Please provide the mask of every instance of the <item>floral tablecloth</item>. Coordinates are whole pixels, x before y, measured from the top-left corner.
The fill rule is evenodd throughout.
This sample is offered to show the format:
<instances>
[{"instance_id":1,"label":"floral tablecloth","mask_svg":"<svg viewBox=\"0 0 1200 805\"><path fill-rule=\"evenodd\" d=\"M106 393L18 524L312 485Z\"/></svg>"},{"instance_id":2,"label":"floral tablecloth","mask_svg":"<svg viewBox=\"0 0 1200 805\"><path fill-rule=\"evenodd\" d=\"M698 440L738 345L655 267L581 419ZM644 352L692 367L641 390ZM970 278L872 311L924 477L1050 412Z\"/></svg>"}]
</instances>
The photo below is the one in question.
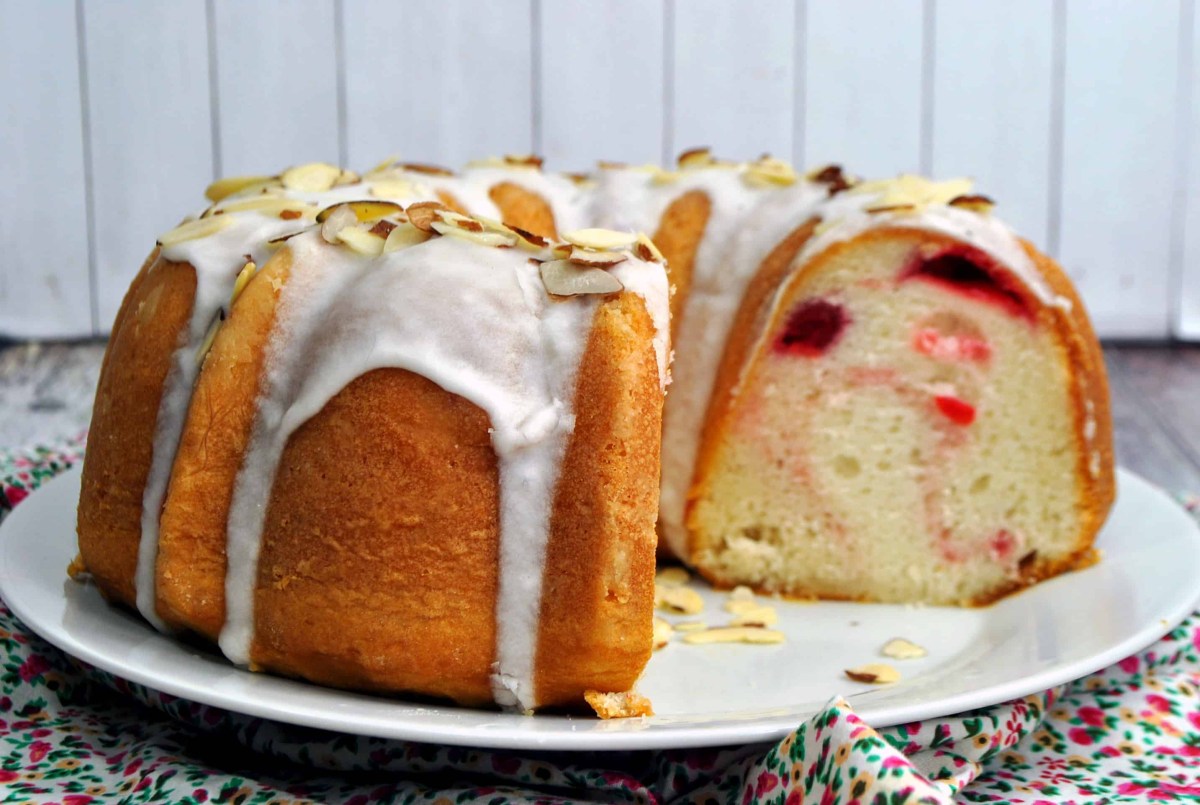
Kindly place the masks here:
<instances>
[{"instance_id":1,"label":"floral tablecloth","mask_svg":"<svg viewBox=\"0 0 1200 805\"><path fill-rule=\"evenodd\" d=\"M1195 615L1150 648L1092 676L1037 695L948 718L875 730L859 720L845 701L837 698L779 743L696 751L559 754L519 754L417 744L328 733L252 718L160 694L78 663L34 636L0 602L0 802L54 802L71 805L105 801L195 803L366 802L493 803L507 802L718 803L871 803L901 805L970 802L1014 803L1200 801L1200 615ZM83 441L25 451L0 451L0 518L41 483L80 459Z\"/></svg>"}]
</instances>

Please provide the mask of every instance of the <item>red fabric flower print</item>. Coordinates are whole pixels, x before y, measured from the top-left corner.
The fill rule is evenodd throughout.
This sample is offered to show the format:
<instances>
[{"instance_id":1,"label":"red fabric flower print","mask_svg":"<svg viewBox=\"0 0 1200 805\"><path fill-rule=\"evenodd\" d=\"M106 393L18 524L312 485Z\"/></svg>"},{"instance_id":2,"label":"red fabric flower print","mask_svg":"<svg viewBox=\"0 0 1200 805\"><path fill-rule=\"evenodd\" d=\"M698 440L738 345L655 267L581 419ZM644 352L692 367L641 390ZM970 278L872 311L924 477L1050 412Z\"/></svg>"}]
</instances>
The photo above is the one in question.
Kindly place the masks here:
<instances>
[{"instance_id":1,"label":"red fabric flower print","mask_svg":"<svg viewBox=\"0 0 1200 805\"><path fill-rule=\"evenodd\" d=\"M29 494L28 490L14 486L9 486L4 489L4 495L10 506L14 507L26 498Z\"/></svg>"},{"instance_id":2,"label":"red fabric flower print","mask_svg":"<svg viewBox=\"0 0 1200 805\"><path fill-rule=\"evenodd\" d=\"M1099 727L1104 725L1104 712L1097 707L1091 706L1085 706L1078 709L1077 713L1082 721L1086 724Z\"/></svg>"},{"instance_id":3,"label":"red fabric flower print","mask_svg":"<svg viewBox=\"0 0 1200 805\"><path fill-rule=\"evenodd\" d=\"M34 741L30 746L30 759L33 763L37 763L43 760L52 747L52 745L44 741Z\"/></svg>"},{"instance_id":4,"label":"red fabric flower print","mask_svg":"<svg viewBox=\"0 0 1200 805\"><path fill-rule=\"evenodd\" d=\"M0 769L0 783L4 783L11 782L17 779L19 775L15 772L10 770Z\"/></svg>"},{"instance_id":5,"label":"red fabric flower print","mask_svg":"<svg viewBox=\"0 0 1200 805\"><path fill-rule=\"evenodd\" d=\"M88 805L96 801L95 798L89 795L81 794L68 794L63 797L63 805Z\"/></svg>"},{"instance_id":6,"label":"red fabric flower print","mask_svg":"<svg viewBox=\"0 0 1200 805\"><path fill-rule=\"evenodd\" d=\"M46 659L39 655L34 654L27 658L18 669L18 674L22 680L28 683L34 679L42 675L50 666Z\"/></svg>"},{"instance_id":7,"label":"red fabric flower print","mask_svg":"<svg viewBox=\"0 0 1200 805\"><path fill-rule=\"evenodd\" d=\"M1069 731L1068 736L1071 741L1083 745L1092 745L1093 739L1086 729L1079 727L1075 727Z\"/></svg>"},{"instance_id":8,"label":"red fabric flower print","mask_svg":"<svg viewBox=\"0 0 1200 805\"><path fill-rule=\"evenodd\" d=\"M1140 662L1138 656L1131 656L1122 660L1118 663L1119 667L1124 671L1131 674L1135 673L1139 670Z\"/></svg>"},{"instance_id":9,"label":"red fabric flower print","mask_svg":"<svg viewBox=\"0 0 1200 805\"><path fill-rule=\"evenodd\" d=\"M766 794L775 789L779 783L779 779L777 775L771 772L764 772L758 776L755 788L755 796L760 799Z\"/></svg>"},{"instance_id":10,"label":"red fabric flower print","mask_svg":"<svg viewBox=\"0 0 1200 805\"><path fill-rule=\"evenodd\" d=\"M1170 701L1161 695L1155 694L1151 694L1146 697L1147 702L1156 710L1162 713L1166 713L1170 711L1171 707Z\"/></svg>"}]
</instances>

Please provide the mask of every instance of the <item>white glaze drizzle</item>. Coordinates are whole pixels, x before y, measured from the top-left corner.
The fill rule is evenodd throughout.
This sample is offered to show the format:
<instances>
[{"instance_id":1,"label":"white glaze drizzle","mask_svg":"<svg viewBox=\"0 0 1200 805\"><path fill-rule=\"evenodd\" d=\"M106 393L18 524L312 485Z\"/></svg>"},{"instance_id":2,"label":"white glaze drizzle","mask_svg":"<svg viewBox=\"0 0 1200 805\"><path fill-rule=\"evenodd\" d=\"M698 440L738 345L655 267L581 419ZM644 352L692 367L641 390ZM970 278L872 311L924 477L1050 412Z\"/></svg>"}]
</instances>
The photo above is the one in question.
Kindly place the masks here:
<instances>
[{"instance_id":1,"label":"white glaze drizzle","mask_svg":"<svg viewBox=\"0 0 1200 805\"><path fill-rule=\"evenodd\" d=\"M141 615L162 632L167 629L156 610L155 571L158 549L159 521L199 365L197 354L213 321L228 304L237 275L248 258L261 266L274 250L268 241L312 225L311 217L294 220L280 219L278 212L264 213L256 209L226 213L233 221L214 234L162 247L162 259L191 264L196 274L196 288L188 325L184 330L165 379L153 437L151 461L143 494L140 537L135 575L136 604ZM371 181L332 188L324 193L303 193L277 188L269 194L314 204L317 209L341 201L371 198ZM214 206L217 211L254 196L232 195ZM434 196L422 196L418 194L388 199L405 203Z\"/></svg>"},{"instance_id":2,"label":"white glaze drizzle","mask_svg":"<svg viewBox=\"0 0 1200 805\"><path fill-rule=\"evenodd\" d=\"M521 250L489 248L446 237L371 259L325 243L314 232L289 240L297 269L283 289L269 351L257 421L235 489L228 526L227 616L219 644L233 662L248 664L253 633L253 597L264 518L279 459L290 435L351 381L376 368L403 368L421 375L482 408L488 414L498 462L500 494L500 569L496 609L497 643L493 688L497 704L522 711L536 707L533 675L544 560L551 506L563 454L574 425L573 403L575 376L599 298L585 297L555 301L544 291L537 267ZM666 284L663 268L630 258L614 271L630 291L641 295L664 331L655 338L661 361L665 360ZM397 301L417 298L425 303L406 307L404 316L393 315Z\"/></svg>"}]
</instances>

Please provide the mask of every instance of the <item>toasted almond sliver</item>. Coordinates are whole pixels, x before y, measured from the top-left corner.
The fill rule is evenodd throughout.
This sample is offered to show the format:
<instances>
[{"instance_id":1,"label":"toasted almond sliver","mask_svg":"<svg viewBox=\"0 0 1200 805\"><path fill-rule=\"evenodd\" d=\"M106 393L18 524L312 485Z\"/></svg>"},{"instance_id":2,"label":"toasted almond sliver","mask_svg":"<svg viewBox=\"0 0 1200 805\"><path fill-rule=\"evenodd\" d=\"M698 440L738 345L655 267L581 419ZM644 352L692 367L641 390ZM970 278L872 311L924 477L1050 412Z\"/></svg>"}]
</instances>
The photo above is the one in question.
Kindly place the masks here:
<instances>
[{"instance_id":1,"label":"toasted almond sliver","mask_svg":"<svg viewBox=\"0 0 1200 805\"><path fill-rule=\"evenodd\" d=\"M342 229L355 225L358 221L357 215L349 205L336 205L329 213L321 224L320 229L322 238L332 244L339 243L339 234Z\"/></svg>"},{"instance_id":2,"label":"toasted almond sliver","mask_svg":"<svg viewBox=\"0 0 1200 805\"><path fill-rule=\"evenodd\" d=\"M927 651L922 647L904 638L893 638L886 643L881 650L882 654L887 657L900 660L911 659L916 659L927 656Z\"/></svg>"},{"instance_id":3,"label":"toasted almond sliver","mask_svg":"<svg viewBox=\"0 0 1200 805\"><path fill-rule=\"evenodd\" d=\"M217 215L185 222L160 236L157 241L160 246L167 247L180 243L209 236L218 232L234 222L230 216Z\"/></svg>"},{"instance_id":4,"label":"toasted almond sliver","mask_svg":"<svg viewBox=\"0 0 1200 805\"><path fill-rule=\"evenodd\" d=\"M655 580L657 584L664 586L679 586L685 584L690 580L690 576L686 569L676 566L664 568L657 573Z\"/></svg>"},{"instance_id":5,"label":"toasted almond sliver","mask_svg":"<svg viewBox=\"0 0 1200 805\"><path fill-rule=\"evenodd\" d=\"M506 235L500 233L480 231L469 229L453 224L442 221L434 221L431 225L433 230L443 235L457 238L481 245L492 247L510 247L516 245L518 238L515 233Z\"/></svg>"},{"instance_id":6,"label":"toasted almond sliver","mask_svg":"<svg viewBox=\"0 0 1200 805\"><path fill-rule=\"evenodd\" d=\"M412 225L425 232L432 232L432 222L439 219L438 211L449 209L439 202L429 201L427 202L419 202L408 206L405 211Z\"/></svg>"},{"instance_id":7,"label":"toasted almond sliver","mask_svg":"<svg viewBox=\"0 0 1200 805\"><path fill-rule=\"evenodd\" d=\"M274 181L276 177L264 176L239 176L222 178L209 185L205 192L205 196L214 203L254 185L265 184Z\"/></svg>"},{"instance_id":8,"label":"toasted almond sliver","mask_svg":"<svg viewBox=\"0 0 1200 805\"><path fill-rule=\"evenodd\" d=\"M656 586L656 599L659 603L659 607L664 610L675 614L692 615L700 613L704 606L703 598L695 590L685 586L666 586L660 588Z\"/></svg>"},{"instance_id":9,"label":"toasted almond sliver","mask_svg":"<svg viewBox=\"0 0 1200 805\"><path fill-rule=\"evenodd\" d=\"M576 248L571 252L570 261L576 264L590 267L607 268L620 264L628 259L628 255L624 252L610 251L595 251L584 249Z\"/></svg>"},{"instance_id":10,"label":"toasted almond sliver","mask_svg":"<svg viewBox=\"0 0 1200 805\"><path fill-rule=\"evenodd\" d=\"M661 649L669 643L674 632L674 629L670 623L656 616L653 620L653 645L655 650Z\"/></svg>"},{"instance_id":11,"label":"toasted almond sliver","mask_svg":"<svg viewBox=\"0 0 1200 805\"><path fill-rule=\"evenodd\" d=\"M737 585L730 591L729 596L730 600L739 601L755 601L755 596L754 592L750 587L743 585Z\"/></svg>"},{"instance_id":12,"label":"toasted almond sliver","mask_svg":"<svg viewBox=\"0 0 1200 805\"><path fill-rule=\"evenodd\" d=\"M618 279L604 269L579 266L572 263L568 260L552 260L540 264L540 273L544 286L549 293L558 296L571 296L589 294L608 294L620 292L625 287Z\"/></svg>"},{"instance_id":13,"label":"toasted almond sliver","mask_svg":"<svg viewBox=\"0 0 1200 805\"><path fill-rule=\"evenodd\" d=\"M665 258L655 244L643 233L638 233L634 249L635 255L644 261L665 262Z\"/></svg>"},{"instance_id":14,"label":"toasted almond sliver","mask_svg":"<svg viewBox=\"0 0 1200 805\"><path fill-rule=\"evenodd\" d=\"M768 629L745 627L723 627L693 632L684 635L683 642L690 644L732 643L771 644L776 644L784 642L785 637L782 632Z\"/></svg>"},{"instance_id":15,"label":"toasted almond sliver","mask_svg":"<svg viewBox=\"0 0 1200 805\"><path fill-rule=\"evenodd\" d=\"M257 265L252 261L247 261L235 279L235 284L231 296L230 304L231 310L234 303L257 271Z\"/></svg>"},{"instance_id":16,"label":"toasted almond sliver","mask_svg":"<svg viewBox=\"0 0 1200 805\"><path fill-rule=\"evenodd\" d=\"M739 615L753 611L762 606L755 600L734 599L730 598L725 601L723 608L725 611L735 615Z\"/></svg>"},{"instance_id":17,"label":"toasted almond sliver","mask_svg":"<svg viewBox=\"0 0 1200 805\"><path fill-rule=\"evenodd\" d=\"M248 211L258 211L266 215L276 215L284 211L291 210L299 211L302 216L312 216L316 211L316 207L303 201L279 196L252 196L244 199L228 202L213 212L230 213Z\"/></svg>"},{"instance_id":18,"label":"toasted almond sliver","mask_svg":"<svg viewBox=\"0 0 1200 805\"><path fill-rule=\"evenodd\" d=\"M385 242L384 238L358 226L347 226L340 230L337 235L338 240L351 248L355 252L368 256L377 256L382 253Z\"/></svg>"},{"instance_id":19,"label":"toasted almond sliver","mask_svg":"<svg viewBox=\"0 0 1200 805\"><path fill-rule=\"evenodd\" d=\"M679 156L677 161L678 165L681 169L690 169L702 167L710 165L715 161L712 156L710 147L699 147L684 151Z\"/></svg>"},{"instance_id":20,"label":"toasted almond sliver","mask_svg":"<svg viewBox=\"0 0 1200 805\"><path fill-rule=\"evenodd\" d=\"M769 606L759 605L738 613L732 621L732 626L774 626L778 620L777 610Z\"/></svg>"},{"instance_id":21,"label":"toasted almond sliver","mask_svg":"<svg viewBox=\"0 0 1200 805\"><path fill-rule=\"evenodd\" d=\"M562 240L575 246L601 251L624 248L630 246L636 241L637 237L636 233L614 231L614 230L592 228L578 230L566 233L562 236Z\"/></svg>"},{"instance_id":22,"label":"toasted almond sliver","mask_svg":"<svg viewBox=\"0 0 1200 805\"><path fill-rule=\"evenodd\" d=\"M206 332L205 336L195 356L195 361L197 366L201 366L203 363L215 340L217 333L226 317L224 309L218 309Z\"/></svg>"},{"instance_id":23,"label":"toasted almond sliver","mask_svg":"<svg viewBox=\"0 0 1200 805\"><path fill-rule=\"evenodd\" d=\"M408 223L401 223L391 230L387 237L383 249L384 254L419 244L427 240L431 237L430 233L420 230Z\"/></svg>"},{"instance_id":24,"label":"toasted almond sliver","mask_svg":"<svg viewBox=\"0 0 1200 805\"><path fill-rule=\"evenodd\" d=\"M316 214L317 222L322 223L336 210L343 207L348 208L352 211L359 222L370 222L379 220L385 217L398 215L403 212L403 207L399 204L391 201L381 200L358 200L341 202L326 207Z\"/></svg>"},{"instance_id":25,"label":"toasted almond sliver","mask_svg":"<svg viewBox=\"0 0 1200 805\"><path fill-rule=\"evenodd\" d=\"M699 620L694 621L685 621L674 624L674 627L676 631L685 633L690 632L700 631L708 628L706 622Z\"/></svg>"},{"instance_id":26,"label":"toasted almond sliver","mask_svg":"<svg viewBox=\"0 0 1200 805\"><path fill-rule=\"evenodd\" d=\"M287 189L299 192L325 192L332 188L342 175L342 169L326 163L314 162L290 168L282 173L280 178L283 184Z\"/></svg>"},{"instance_id":27,"label":"toasted almond sliver","mask_svg":"<svg viewBox=\"0 0 1200 805\"><path fill-rule=\"evenodd\" d=\"M849 669L844 670L845 675L852 680L868 684L889 684L900 680L900 674L891 665L876 663L872 663Z\"/></svg>"}]
</instances>

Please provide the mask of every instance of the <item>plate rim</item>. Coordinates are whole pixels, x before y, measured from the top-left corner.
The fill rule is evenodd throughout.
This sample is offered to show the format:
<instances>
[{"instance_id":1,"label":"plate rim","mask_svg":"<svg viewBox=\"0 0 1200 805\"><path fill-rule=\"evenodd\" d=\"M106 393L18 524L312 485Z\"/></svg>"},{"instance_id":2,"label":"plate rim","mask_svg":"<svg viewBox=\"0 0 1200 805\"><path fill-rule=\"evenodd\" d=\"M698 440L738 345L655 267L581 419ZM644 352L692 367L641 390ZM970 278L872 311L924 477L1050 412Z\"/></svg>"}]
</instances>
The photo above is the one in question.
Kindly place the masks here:
<instances>
[{"instance_id":1,"label":"plate rim","mask_svg":"<svg viewBox=\"0 0 1200 805\"><path fill-rule=\"evenodd\" d=\"M575 751L619 751L708 747L761 742L782 739L815 713L792 710L776 715L715 717L712 721L671 724L670 720L636 719L603 722L590 717L547 715L530 717L440 704L427 706L246 671L230 665L225 673L246 675L253 684L277 690L275 696L291 695L290 685L335 701L360 699L416 707L411 717L396 724L354 721L349 729L334 707L313 711L319 700L300 713L268 698L230 696L215 688L199 688L120 662L51 623L10 594L14 584L27 575L0 560L0 597L25 627L64 652L110 674L156 691L248 716L348 735L492 749ZM1200 606L1199 583L1190 597L1180 594L1169 611L1100 651L1010 680L930 700L911 703L854 706L857 715L874 728L954 715L1030 695L1087 676L1151 645L1174 628ZM69 495L68 485L80 483L81 462L39 487L0 524L0 558L4 557L26 520L35 520L54 495ZM1117 468L1118 488L1138 487L1185 518L1200 557L1200 524L1164 490L1129 470ZM417 723L410 719L423 711L485 715L502 722L502 729L485 729L473 724ZM109 608L108 613L131 619L135 616ZM561 723L560 730L541 729Z\"/></svg>"}]
</instances>

